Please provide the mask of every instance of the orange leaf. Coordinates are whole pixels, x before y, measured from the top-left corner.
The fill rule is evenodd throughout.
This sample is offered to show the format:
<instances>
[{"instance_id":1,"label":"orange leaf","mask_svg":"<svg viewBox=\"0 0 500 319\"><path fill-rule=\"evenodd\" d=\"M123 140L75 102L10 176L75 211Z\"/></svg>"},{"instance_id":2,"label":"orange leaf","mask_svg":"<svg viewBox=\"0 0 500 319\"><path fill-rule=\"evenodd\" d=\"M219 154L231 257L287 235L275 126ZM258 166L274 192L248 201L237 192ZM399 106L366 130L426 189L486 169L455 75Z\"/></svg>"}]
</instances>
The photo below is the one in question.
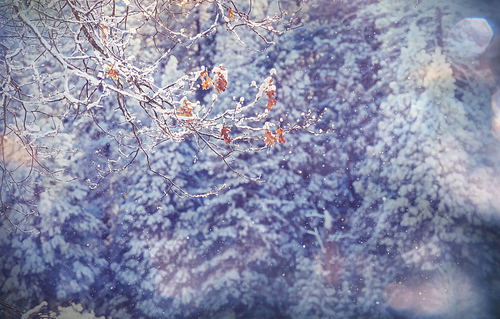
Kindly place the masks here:
<instances>
[{"instance_id":1,"label":"orange leaf","mask_svg":"<svg viewBox=\"0 0 500 319\"><path fill-rule=\"evenodd\" d=\"M283 131L281 127L276 131L277 140L279 144L283 143L283 145L286 141L283 136Z\"/></svg>"},{"instance_id":2,"label":"orange leaf","mask_svg":"<svg viewBox=\"0 0 500 319\"><path fill-rule=\"evenodd\" d=\"M200 77L202 81L202 89L204 90L208 90L210 88L210 84L212 81L212 80L208 75L207 71L205 71L200 74Z\"/></svg>"},{"instance_id":3,"label":"orange leaf","mask_svg":"<svg viewBox=\"0 0 500 319\"><path fill-rule=\"evenodd\" d=\"M230 133L231 127L226 127L224 123L223 126L221 130L221 137L223 137L226 145L230 144L231 142L231 140L228 134L229 131Z\"/></svg>"},{"instance_id":4,"label":"orange leaf","mask_svg":"<svg viewBox=\"0 0 500 319\"><path fill-rule=\"evenodd\" d=\"M191 117L193 116L192 112L193 108L188 105L191 105L190 101L184 100L184 103L180 105L177 111L178 112L177 115L180 116Z\"/></svg>"},{"instance_id":5,"label":"orange leaf","mask_svg":"<svg viewBox=\"0 0 500 319\"><path fill-rule=\"evenodd\" d=\"M228 8L228 14L230 19L233 19L234 17L234 16L232 8Z\"/></svg>"},{"instance_id":6,"label":"orange leaf","mask_svg":"<svg viewBox=\"0 0 500 319\"><path fill-rule=\"evenodd\" d=\"M111 68L107 68L107 75L111 77L115 80L119 79L118 78L118 71Z\"/></svg>"},{"instance_id":7,"label":"orange leaf","mask_svg":"<svg viewBox=\"0 0 500 319\"><path fill-rule=\"evenodd\" d=\"M272 134L269 130L266 129L266 133L264 137L265 139L265 144L272 146L274 146L277 138L274 136Z\"/></svg>"},{"instance_id":8,"label":"orange leaf","mask_svg":"<svg viewBox=\"0 0 500 319\"><path fill-rule=\"evenodd\" d=\"M213 84L217 94L221 93L219 92L224 92L227 86L227 81L224 76L221 72L216 72L216 76L214 78ZM221 67L221 71L225 71L225 69Z\"/></svg>"},{"instance_id":9,"label":"orange leaf","mask_svg":"<svg viewBox=\"0 0 500 319\"><path fill-rule=\"evenodd\" d=\"M270 111L275 104L276 106L277 101L274 97L275 95L275 91L271 89L270 89L266 91L267 96L269 100L267 104L267 110ZM273 79L270 79L269 84L270 87L272 84Z\"/></svg>"}]
</instances>

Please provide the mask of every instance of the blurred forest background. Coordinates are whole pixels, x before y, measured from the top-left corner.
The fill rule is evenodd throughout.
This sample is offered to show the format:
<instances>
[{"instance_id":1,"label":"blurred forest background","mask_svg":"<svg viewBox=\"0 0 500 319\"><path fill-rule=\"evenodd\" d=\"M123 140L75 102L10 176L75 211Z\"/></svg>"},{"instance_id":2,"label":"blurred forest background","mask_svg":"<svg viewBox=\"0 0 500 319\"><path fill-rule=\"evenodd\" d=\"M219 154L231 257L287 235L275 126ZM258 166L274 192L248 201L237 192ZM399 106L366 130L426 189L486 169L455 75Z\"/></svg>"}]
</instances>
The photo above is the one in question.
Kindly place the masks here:
<instances>
[{"instance_id":1,"label":"blurred forest background","mask_svg":"<svg viewBox=\"0 0 500 319\"><path fill-rule=\"evenodd\" d=\"M221 64L229 71L228 89L218 97L221 108L242 96L250 100L256 91L249 83L268 77L270 69L276 69L276 115L294 121L310 109L327 110L323 119L315 128L325 130L335 124L335 130L319 137L299 130L286 135L287 142L261 152L239 154L238 171L267 180L264 184L237 177L213 154L198 151L194 141L161 144L150 159L156 169L164 171L189 193L203 192L226 183L226 188L216 196L183 199L171 193L164 197L164 180L144 169L147 160L141 155L126 170L108 176L93 190L85 180L96 178L96 165L106 165L99 153L109 158L119 158L107 135L94 126L91 117L65 118L55 141L78 152L63 152L53 159L71 181L57 183L42 174L36 182L44 190L36 197L38 216L27 218L22 227L37 230L32 233L15 232L3 216L0 220L0 300L25 311L47 300L50 311L75 303L101 317L128 318L498 318L500 314L500 142L496 137L495 107L500 108L500 72L499 5L493 1L422 0L418 1L310 0L296 15L304 26L273 38L276 43L260 53L263 44L247 29L240 32L244 46L230 33L222 30L201 39L188 51L177 46L153 78L164 85L203 65L211 67ZM481 23L470 35L459 24L467 18L485 18L494 34L485 47L473 41L485 32ZM210 6L202 4L189 16L197 25L212 20ZM138 35L129 42L139 57L152 54L147 39ZM256 15L274 16L275 0L260 0L253 3ZM94 110L109 125L119 122L103 109ZM195 99L209 105L212 92L199 90ZM50 56L39 73L51 73ZM13 152L12 160L22 164L22 152Z\"/></svg>"}]
</instances>

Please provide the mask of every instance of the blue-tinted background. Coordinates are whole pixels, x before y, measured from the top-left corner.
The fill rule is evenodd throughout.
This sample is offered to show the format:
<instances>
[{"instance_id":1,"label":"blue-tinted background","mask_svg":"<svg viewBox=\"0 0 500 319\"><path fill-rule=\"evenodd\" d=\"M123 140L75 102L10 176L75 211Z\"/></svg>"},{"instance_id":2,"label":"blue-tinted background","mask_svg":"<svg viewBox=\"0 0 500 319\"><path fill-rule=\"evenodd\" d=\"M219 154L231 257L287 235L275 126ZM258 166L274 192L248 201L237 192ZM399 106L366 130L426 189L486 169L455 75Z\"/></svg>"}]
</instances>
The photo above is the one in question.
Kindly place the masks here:
<instances>
[{"instance_id":1,"label":"blue-tinted background","mask_svg":"<svg viewBox=\"0 0 500 319\"><path fill-rule=\"evenodd\" d=\"M500 123L500 73L499 4L494 1L339 1L310 1L297 16L306 25L274 39L276 43L263 52L247 50L262 45L248 30L240 33L247 48L222 30L200 41L195 51L176 50L155 80L167 83L200 66L222 64L229 72L228 91L219 97L219 108L241 96L250 100L257 90L248 85L265 77L275 67L278 103L272 111L295 122L308 109L328 110L316 130L336 126L330 134L315 136L301 130L287 135L287 142L256 154L241 154L236 168L251 176L260 176L268 182L258 183L239 178L211 153L198 153L194 141L161 144L150 160L154 168L167 174L190 192L200 192L225 183L227 187L217 196L194 199L168 195L158 203L165 190L165 181L147 171L145 157L139 157L128 169L105 178L97 189L89 189L86 178L96 178L94 163L101 163L96 151L105 152L107 157L119 157L108 138L86 120L65 122L67 143L80 151L64 158L68 175L78 180L45 186L37 201L39 216L26 222L40 233L26 234L0 229L0 299L26 310L46 300L52 310L74 302L101 317L128 318L496 318L500 316ZM255 9L265 14L272 9L265 0L255 2ZM200 92L196 98L210 104L211 93ZM138 43L132 43L142 55L150 54ZM107 125L105 109L95 111Z\"/></svg>"}]
</instances>

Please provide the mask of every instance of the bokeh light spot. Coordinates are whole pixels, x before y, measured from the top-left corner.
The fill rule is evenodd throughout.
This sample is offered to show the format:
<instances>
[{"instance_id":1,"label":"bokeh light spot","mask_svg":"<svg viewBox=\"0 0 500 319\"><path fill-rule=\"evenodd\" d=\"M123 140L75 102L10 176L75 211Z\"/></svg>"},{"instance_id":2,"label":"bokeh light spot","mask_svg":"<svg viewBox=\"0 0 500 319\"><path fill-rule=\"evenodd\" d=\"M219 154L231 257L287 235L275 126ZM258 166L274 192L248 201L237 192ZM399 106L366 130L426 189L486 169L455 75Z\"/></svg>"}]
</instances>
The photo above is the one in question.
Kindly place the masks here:
<instances>
[{"instance_id":1,"label":"bokeh light spot","mask_svg":"<svg viewBox=\"0 0 500 319\"><path fill-rule=\"evenodd\" d=\"M448 47L454 53L464 57L470 57L481 54L488 46L493 36L493 30L487 21L482 18L467 18L462 20L453 26L448 35Z\"/></svg>"},{"instance_id":2,"label":"bokeh light spot","mask_svg":"<svg viewBox=\"0 0 500 319\"><path fill-rule=\"evenodd\" d=\"M432 278L414 281L413 283L391 283L387 285L383 292L384 301L394 310L406 318L479 318L478 314L482 313L484 306L482 297L475 289L469 278L458 269L450 267L441 270Z\"/></svg>"},{"instance_id":3,"label":"bokeh light spot","mask_svg":"<svg viewBox=\"0 0 500 319\"><path fill-rule=\"evenodd\" d=\"M498 140L500 141L500 120L496 118L495 117L492 121L492 128L491 128L493 136Z\"/></svg>"},{"instance_id":4,"label":"bokeh light spot","mask_svg":"<svg viewBox=\"0 0 500 319\"><path fill-rule=\"evenodd\" d=\"M492 96L491 105L492 103L492 109L496 117L499 117L500 115L500 89L496 91Z\"/></svg>"},{"instance_id":5,"label":"bokeh light spot","mask_svg":"<svg viewBox=\"0 0 500 319\"><path fill-rule=\"evenodd\" d=\"M492 109L495 115L492 121L492 125L491 127L492 133L495 138L500 141L500 89L499 89L492 95L491 104Z\"/></svg>"}]
</instances>

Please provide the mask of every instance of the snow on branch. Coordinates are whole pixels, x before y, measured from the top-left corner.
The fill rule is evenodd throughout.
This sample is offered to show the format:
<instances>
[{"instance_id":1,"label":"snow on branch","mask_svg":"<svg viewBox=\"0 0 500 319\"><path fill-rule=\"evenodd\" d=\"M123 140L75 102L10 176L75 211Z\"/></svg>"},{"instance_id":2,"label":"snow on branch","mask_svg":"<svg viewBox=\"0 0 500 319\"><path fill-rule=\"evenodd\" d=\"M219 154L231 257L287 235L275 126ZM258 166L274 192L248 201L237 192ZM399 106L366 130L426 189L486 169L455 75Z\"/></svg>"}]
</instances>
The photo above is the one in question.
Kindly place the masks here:
<instances>
[{"instance_id":1,"label":"snow on branch","mask_svg":"<svg viewBox=\"0 0 500 319\"><path fill-rule=\"evenodd\" d=\"M214 188L204 193L190 195L164 172L154 170L151 155L163 143L183 143L189 140L197 145L199 152L207 149L216 154L225 165L238 176L254 181L260 179L238 171L235 167L235 153L257 152L286 142L285 135L294 130L303 130L317 135L328 132L315 132L313 128L323 115L308 110L296 123L290 119L273 119L272 107L277 107L275 69L262 83L254 98L247 103L241 98L232 106L218 105L217 96L224 93L230 84L229 75L231 71L221 65L188 72L168 84L158 81L169 58L181 50L194 50L197 42L221 29L234 34L240 42L239 30L247 29L267 47L273 43L273 37L300 26L292 13L300 10L304 3L290 4L286 9L279 0L266 10L274 13L267 16L255 9L255 3L243 1L192 1L188 0L103 2L53 1L31 1L27 4L22 1L14 0L5 4L1 19L12 21L3 28L10 41L2 41L3 64L2 115L2 140L13 139L27 151L29 161L23 161L21 166L29 170L23 177L11 174L18 168L10 168L10 159L3 157L2 194L9 193L14 205L3 201L3 206L16 210L25 218L30 214L22 205L35 203L29 198L23 198L25 183L33 183L32 171L51 176L59 181L64 180L57 170L60 154L71 154L76 148L69 145L61 146L60 137L70 131L78 132L78 125L89 118L100 132L111 140L119 157L97 154L105 159L107 165L96 165L97 181L88 181L91 188L97 187L102 179L115 172L126 169L141 154L147 158L147 169L167 181L166 192L171 191L180 196L195 197L217 193L222 188ZM211 106L195 99L201 92L214 89ZM35 197L39 190L31 184L31 197ZM2 154L7 154L6 143L2 142ZM201 15L209 20L197 25ZM246 47L261 52L262 48ZM263 108L261 98L267 103Z\"/></svg>"}]
</instances>

